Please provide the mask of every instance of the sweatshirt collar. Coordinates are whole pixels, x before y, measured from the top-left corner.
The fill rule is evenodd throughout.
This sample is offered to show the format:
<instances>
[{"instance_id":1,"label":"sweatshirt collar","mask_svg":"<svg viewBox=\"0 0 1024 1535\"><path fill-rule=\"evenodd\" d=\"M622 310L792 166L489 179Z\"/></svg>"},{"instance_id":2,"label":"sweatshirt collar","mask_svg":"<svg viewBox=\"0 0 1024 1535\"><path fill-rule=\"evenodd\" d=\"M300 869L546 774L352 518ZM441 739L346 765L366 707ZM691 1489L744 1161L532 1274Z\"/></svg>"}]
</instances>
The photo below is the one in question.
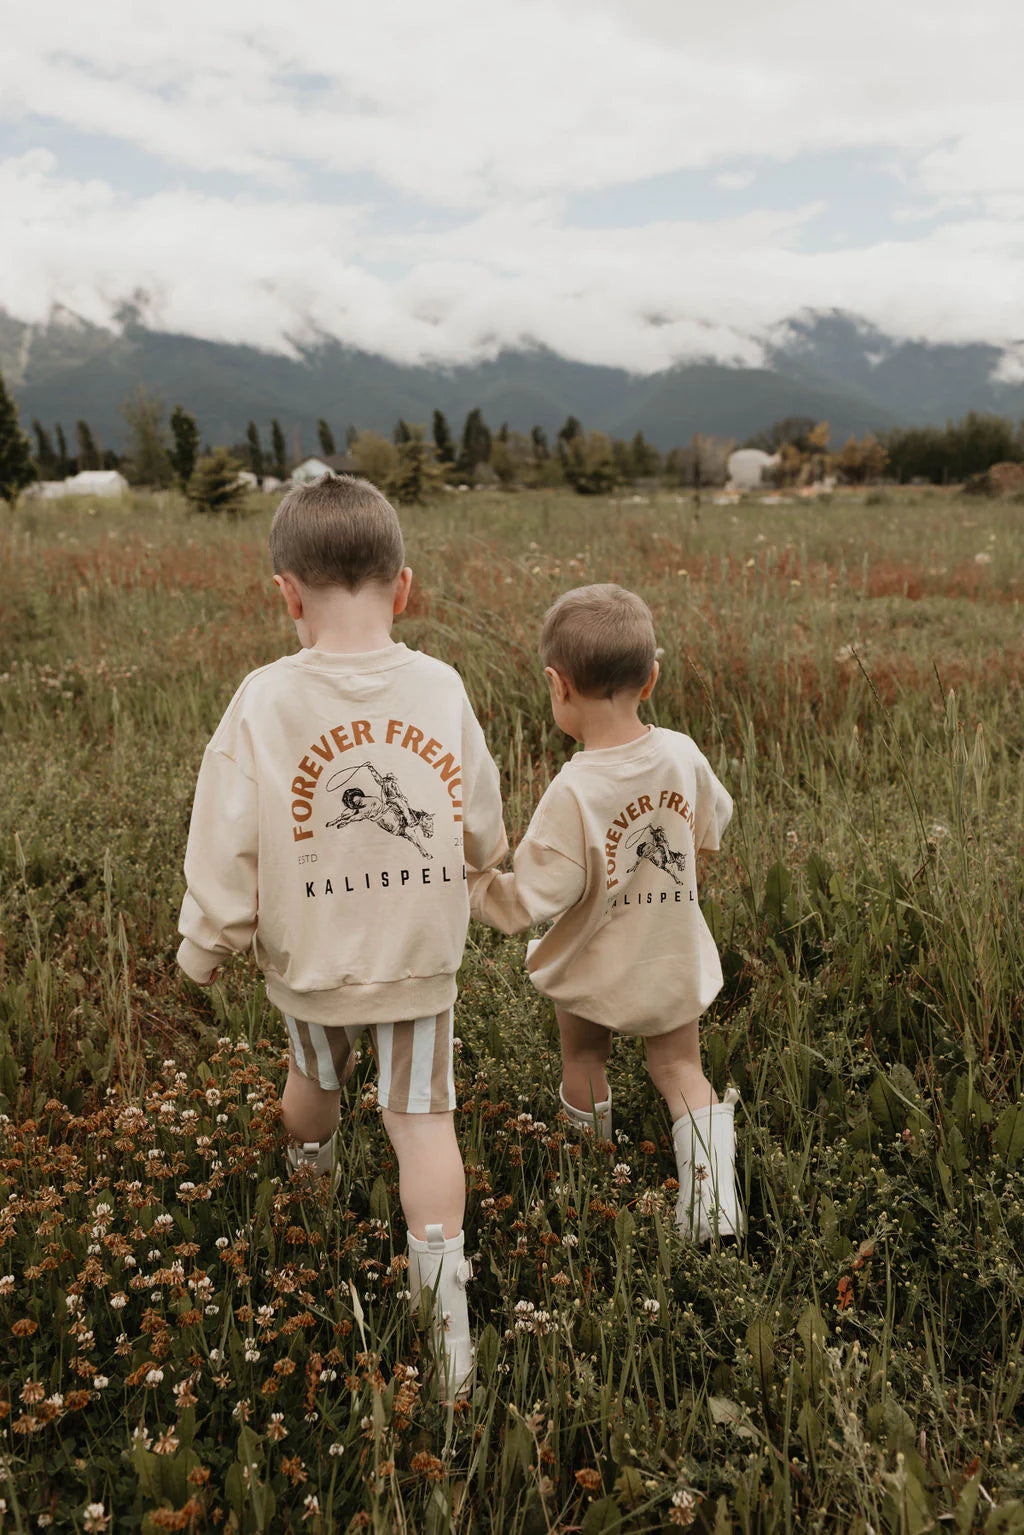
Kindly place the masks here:
<instances>
[{"instance_id":1,"label":"sweatshirt collar","mask_svg":"<svg viewBox=\"0 0 1024 1535\"><path fill-rule=\"evenodd\" d=\"M366 652L335 652L311 648L304 649L286 658L289 663L308 670L341 674L386 672L406 664L416 656L404 643L397 642L390 646Z\"/></svg>"},{"instance_id":2,"label":"sweatshirt collar","mask_svg":"<svg viewBox=\"0 0 1024 1535\"><path fill-rule=\"evenodd\" d=\"M624 763L649 754L653 751L658 733L658 727L648 726L646 733L629 742L617 746L588 750L580 750L573 755L564 766L568 769L593 766L603 769L620 763Z\"/></svg>"}]
</instances>

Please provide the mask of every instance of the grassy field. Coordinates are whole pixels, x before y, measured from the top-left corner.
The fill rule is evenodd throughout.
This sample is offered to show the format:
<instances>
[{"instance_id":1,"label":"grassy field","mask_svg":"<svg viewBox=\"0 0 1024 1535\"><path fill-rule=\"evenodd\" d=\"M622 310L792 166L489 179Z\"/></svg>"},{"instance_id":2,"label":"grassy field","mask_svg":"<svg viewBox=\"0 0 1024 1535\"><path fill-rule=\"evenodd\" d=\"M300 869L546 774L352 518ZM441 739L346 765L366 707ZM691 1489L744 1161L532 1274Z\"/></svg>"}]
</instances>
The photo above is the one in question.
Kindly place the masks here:
<instances>
[{"instance_id":1,"label":"grassy field","mask_svg":"<svg viewBox=\"0 0 1024 1535\"><path fill-rule=\"evenodd\" d=\"M452 1413L429 1397L419 1337L392 1292L404 1286L396 1172L365 1081L352 1088L342 1195L333 1207L284 1171L276 1100L283 1081L284 1033L247 960L233 962L210 994L191 987L172 962L191 794L202 748L240 677L296 644L268 583L266 505L235 521L193 517L170 495L115 507L29 503L0 517L0 1491L0 1530L623 1531L1024 1532L1024 646L1024 508L929 493L724 507L672 495L614 500L475 492L403 513L417 588L399 635L460 667L502 772L513 838L569 745L550 722L534 649L540 614L559 590L591 580L620 579L651 602L666 655L651 717L692 733L734 795L738 812L702 897L722 951L727 984L705 1021L705 1061L718 1089L741 1088L740 1167L751 1230L740 1250L683 1249L673 1229L669 1124L635 1047L620 1041L612 1063L620 1166L567 1136L557 1113L557 1050L551 1013L524 980L521 942L472 928L457 1017L458 1128L469 1170L468 1249L479 1254L470 1295L481 1366L473 1399Z\"/></svg>"}]
</instances>

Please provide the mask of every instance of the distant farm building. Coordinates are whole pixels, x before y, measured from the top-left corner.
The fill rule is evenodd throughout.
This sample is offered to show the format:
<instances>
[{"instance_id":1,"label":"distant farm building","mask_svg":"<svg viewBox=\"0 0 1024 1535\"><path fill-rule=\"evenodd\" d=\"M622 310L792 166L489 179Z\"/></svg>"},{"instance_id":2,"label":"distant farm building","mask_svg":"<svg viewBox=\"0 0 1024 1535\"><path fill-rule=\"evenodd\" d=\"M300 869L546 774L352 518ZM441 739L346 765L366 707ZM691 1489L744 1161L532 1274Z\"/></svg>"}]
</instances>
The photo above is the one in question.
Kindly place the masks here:
<instances>
[{"instance_id":1,"label":"distant farm building","mask_svg":"<svg viewBox=\"0 0 1024 1535\"><path fill-rule=\"evenodd\" d=\"M740 449L730 454L727 463L730 488L738 490L752 490L757 489L770 482L770 474L780 462L780 456L776 454L771 455L759 449Z\"/></svg>"},{"instance_id":2,"label":"distant farm building","mask_svg":"<svg viewBox=\"0 0 1024 1535\"><path fill-rule=\"evenodd\" d=\"M353 475L357 473L356 461L345 453L325 456L315 456L305 459L292 470L291 479L293 484L307 484L330 472L336 475Z\"/></svg>"},{"instance_id":3,"label":"distant farm building","mask_svg":"<svg viewBox=\"0 0 1024 1535\"><path fill-rule=\"evenodd\" d=\"M62 480L40 482L29 490L45 499L53 499L70 496L89 496L105 498L119 498L129 491L129 484L125 477L115 470L82 471Z\"/></svg>"}]
</instances>

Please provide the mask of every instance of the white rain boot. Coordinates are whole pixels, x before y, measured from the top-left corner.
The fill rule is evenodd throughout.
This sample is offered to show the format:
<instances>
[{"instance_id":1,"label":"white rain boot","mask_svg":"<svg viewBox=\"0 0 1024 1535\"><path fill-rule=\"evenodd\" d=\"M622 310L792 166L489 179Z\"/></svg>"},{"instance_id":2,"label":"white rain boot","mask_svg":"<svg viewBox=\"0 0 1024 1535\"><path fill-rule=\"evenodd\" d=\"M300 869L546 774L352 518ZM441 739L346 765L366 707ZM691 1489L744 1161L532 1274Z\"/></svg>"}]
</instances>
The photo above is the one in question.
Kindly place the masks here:
<instances>
[{"instance_id":1,"label":"white rain boot","mask_svg":"<svg viewBox=\"0 0 1024 1535\"><path fill-rule=\"evenodd\" d=\"M415 1315L419 1310L423 1292L429 1292L433 1299L432 1340L438 1375L446 1401L467 1395L471 1388L475 1353L469 1329L466 1287L473 1274L471 1262L464 1256L464 1233L445 1240L441 1224L425 1226L426 1240L408 1236L410 1307Z\"/></svg>"},{"instance_id":2,"label":"white rain boot","mask_svg":"<svg viewBox=\"0 0 1024 1535\"><path fill-rule=\"evenodd\" d=\"M607 1099L600 1103L596 1103L592 1110L582 1110L569 1103L565 1098L562 1084L560 1084L559 1093L561 1108L573 1124L583 1131L596 1132L600 1140L611 1141L613 1137L612 1104L610 1089Z\"/></svg>"},{"instance_id":3,"label":"white rain boot","mask_svg":"<svg viewBox=\"0 0 1024 1535\"><path fill-rule=\"evenodd\" d=\"M295 1170L305 1166L318 1175L330 1175L330 1192L332 1196L337 1189L338 1177L336 1146L338 1132L336 1131L324 1142L290 1143L285 1150L289 1165Z\"/></svg>"},{"instance_id":4,"label":"white rain boot","mask_svg":"<svg viewBox=\"0 0 1024 1535\"><path fill-rule=\"evenodd\" d=\"M735 1178L736 1153L734 1111L740 1095L735 1088L729 1088L722 1102L680 1118L673 1123L672 1132L680 1187L676 1210L676 1223L685 1239L702 1243L713 1237L738 1237L743 1234L744 1221Z\"/></svg>"}]
</instances>

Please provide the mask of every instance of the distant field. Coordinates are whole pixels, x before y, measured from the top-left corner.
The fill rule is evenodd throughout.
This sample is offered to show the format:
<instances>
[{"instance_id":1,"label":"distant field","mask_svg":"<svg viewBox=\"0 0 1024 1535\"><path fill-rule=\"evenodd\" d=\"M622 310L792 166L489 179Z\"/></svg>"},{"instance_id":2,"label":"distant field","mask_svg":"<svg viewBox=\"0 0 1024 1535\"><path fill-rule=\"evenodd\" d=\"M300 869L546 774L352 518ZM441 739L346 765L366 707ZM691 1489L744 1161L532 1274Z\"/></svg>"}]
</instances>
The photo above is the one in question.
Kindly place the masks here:
<instances>
[{"instance_id":1,"label":"distant field","mask_svg":"<svg viewBox=\"0 0 1024 1535\"><path fill-rule=\"evenodd\" d=\"M417 585L399 636L460 668L502 772L513 840L568 745L551 723L534 650L544 608L567 585L617 579L650 601L665 654L651 718L691 732L735 796L737 813L703 899L722 950L727 985L707 1019L705 1057L716 1086L741 1088L740 1159L751 1233L739 1253L683 1250L673 1230L669 1124L633 1046L619 1044L612 1066L623 1173L566 1137L557 1115L557 1051L552 1016L522 974L522 944L473 927L461 984L458 1125L471 1178L466 1244L480 1256L470 1294L482 1365L473 1401L450 1416L421 1388L419 1338L390 1291L404 1286L396 1171L374 1110L351 1088L354 1127L336 1208L284 1175L277 1118L284 1033L242 959L205 995L177 975L172 957L191 794L203 747L241 675L296 645L268 578L269 502L232 521L193 516L170 494L114 505L25 503L0 521L0 1262L0 1530L88 1530L87 1505L102 1504L113 1529L507 1531L927 1531L942 1515L956 1531L1024 1532L1024 642L1024 508L933 493L839 495L808 504L716 506L709 500L470 492L402 512Z\"/></svg>"}]
</instances>

